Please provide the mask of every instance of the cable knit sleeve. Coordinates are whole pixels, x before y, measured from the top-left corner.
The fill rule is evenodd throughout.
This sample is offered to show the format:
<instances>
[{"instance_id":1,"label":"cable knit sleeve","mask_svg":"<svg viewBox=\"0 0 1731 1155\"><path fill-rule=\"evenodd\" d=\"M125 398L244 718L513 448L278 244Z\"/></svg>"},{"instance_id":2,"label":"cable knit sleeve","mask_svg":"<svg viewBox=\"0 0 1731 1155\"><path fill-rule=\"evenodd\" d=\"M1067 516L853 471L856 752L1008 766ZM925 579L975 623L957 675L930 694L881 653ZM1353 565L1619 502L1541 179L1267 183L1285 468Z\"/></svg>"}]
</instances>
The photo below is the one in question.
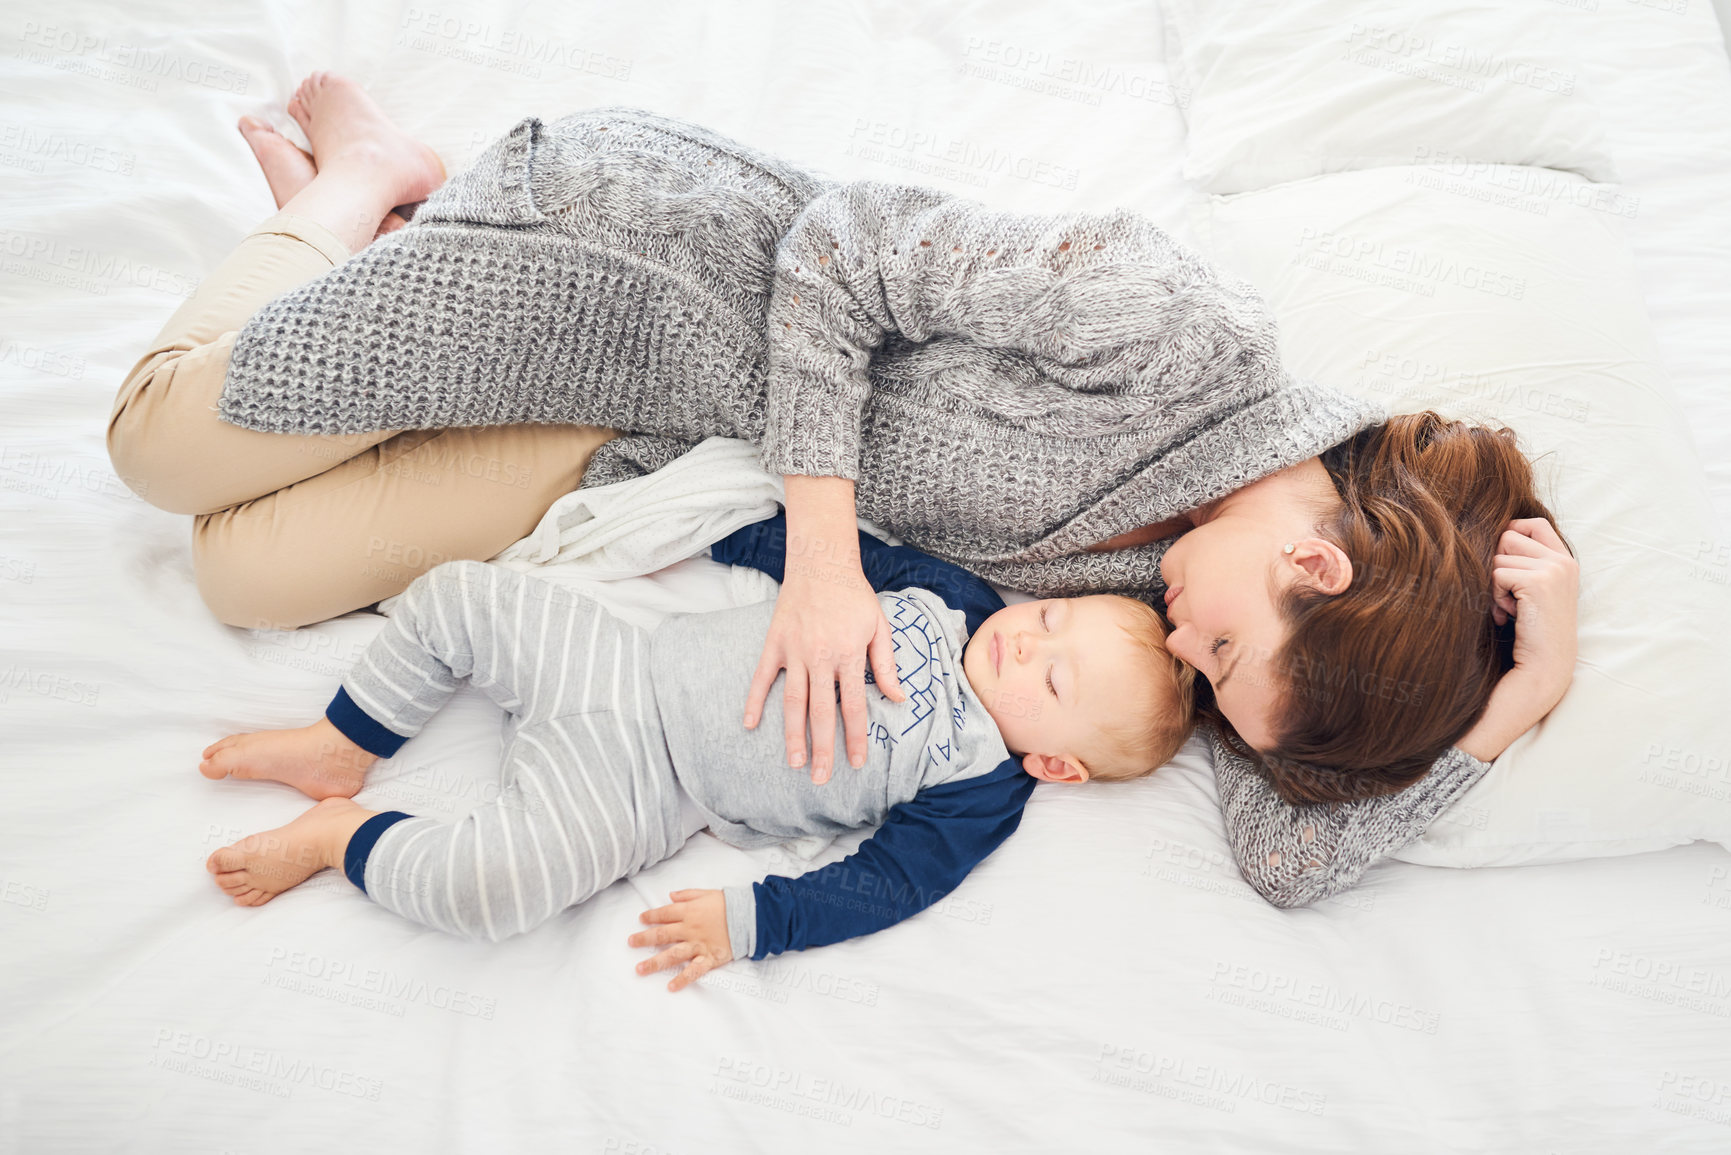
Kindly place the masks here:
<instances>
[{"instance_id":1,"label":"cable knit sleeve","mask_svg":"<svg viewBox=\"0 0 1731 1155\"><path fill-rule=\"evenodd\" d=\"M1213 738L1214 763L1229 844L1247 881L1270 903L1285 908L1307 905L1353 887L1371 865L1418 837L1491 768L1455 746L1446 751L1419 782L1401 792L1352 802L1296 806L1280 798L1266 778L1249 762L1226 748L1216 734Z\"/></svg>"},{"instance_id":2,"label":"cable knit sleeve","mask_svg":"<svg viewBox=\"0 0 1731 1155\"><path fill-rule=\"evenodd\" d=\"M916 344L946 338L1026 358L1034 373L988 375L985 386L956 374L951 388L987 391L961 398L1000 413L1011 422L1073 436L1122 432L1152 419L1172 420L1173 406L1217 400L1222 376L1264 378L1271 389L1282 381L1276 328L1259 295L1248 284L1225 277L1141 215L1127 209L1037 216L990 211L977 201L915 186L858 180L834 186L808 203L777 245L768 323L767 418L761 458L766 469L785 474L857 477L871 355L892 333Z\"/></svg>"}]
</instances>

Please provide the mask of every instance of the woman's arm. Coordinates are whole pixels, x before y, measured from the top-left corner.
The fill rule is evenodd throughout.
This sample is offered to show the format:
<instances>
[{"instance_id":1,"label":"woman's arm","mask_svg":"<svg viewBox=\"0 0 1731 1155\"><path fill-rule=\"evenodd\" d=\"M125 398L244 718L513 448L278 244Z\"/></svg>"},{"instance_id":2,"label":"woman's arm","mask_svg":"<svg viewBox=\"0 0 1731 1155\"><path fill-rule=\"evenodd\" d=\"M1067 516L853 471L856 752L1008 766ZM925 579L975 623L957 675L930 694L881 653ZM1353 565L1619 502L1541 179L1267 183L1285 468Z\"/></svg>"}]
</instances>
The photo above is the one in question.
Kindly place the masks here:
<instances>
[{"instance_id":1,"label":"woman's arm","mask_svg":"<svg viewBox=\"0 0 1731 1155\"><path fill-rule=\"evenodd\" d=\"M1494 761L1518 738L1545 717L1561 695L1552 697L1533 687L1511 670L1500 678L1481 719L1456 745L1458 749L1486 763Z\"/></svg>"},{"instance_id":2,"label":"woman's arm","mask_svg":"<svg viewBox=\"0 0 1731 1155\"><path fill-rule=\"evenodd\" d=\"M807 204L778 245L768 322L767 415L761 455L766 469L786 475L790 541L787 576L747 701L745 725L754 727L777 670L788 669L785 697L789 764L799 765L809 707L815 782L827 780L835 727L831 688L838 681L849 761L864 758L866 713L862 671L868 656L880 688L896 688L889 626L859 569L852 485L858 478L861 429L872 355L890 333L918 342L949 338L1031 359L1033 374L950 374L947 387L1006 417L1053 423L1073 435L1125 431L1148 419L1166 420L1172 404L1211 392L1217 375L1259 366L1273 385L1283 381L1274 326L1259 296L1245 283L1220 279L1208 264L1133 211L1032 216L989 211L978 202L915 186L858 180L828 190ZM792 552L796 534L807 544L798 557Z\"/></svg>"},{"instance_id":3,"label":"woman's arm","mask_svg":"<svg viewBox=\"0 0 1731 1155\"><path fill-rule=\"evenodd\" d=\"M968 357L1017 354L1031 362L1033 373L949 374L942 379L958 400L969 400L1012 419L1048 422L1074 436L1136 429L1138 421L1168 420L1173 405L1211 393L1221 373L1265 372L1272 388L1283 381L1274 326L1259 296L1245 283L1220 279L1208 263L1129 210L1038 216L991 212L978 202L915 186L858 181L832 188L807 204L778 245L768 323L767 416L761 456L765 468L787 476L790 531L806 533L807 550L788 559L788 574L747 702L746 726L754 726L776 672L785 667L789 762L797 766L809 706L815 781L826 781L835 723L831 689L838 678L849 758L864 756L864 665L868 652L881 686L894 686L889 627L860 572L855 549L852 483L858 479L861 430L873 353L891 333L919 343L944 338L965 342Z\"/></svg>"},{"instance_id":4,"label":"woman's arm","mask_svg":"<svg viewBox=\"0 0 1731 1155\"><path fill-rule=\"evenodd\" d=\"M856 180L831 189L807 204L778 245L768 323L768 410L762 450L764 467L779 473L859 478L860 432L872 354L892 332L914 342L955 338L977 349L1019 354L1032 362L1033 374L948 374L943 387L1009 418L1059 425L1072 436L1119 432L1171 417L1160 407L1211 395L1221 374L1264 373L1273 389L1283 381L1275 326L1260 296L1246 283L1228 278L1132 210L1030 216L990 210L973 200L915 186Z\"/></svg>"},{"instance_id":5,"label":"woman's arm","mask_svg":"<svg viewBox=\"0 0 1731 1155\"><path fill-rule=\"evenodd\" d=\"M1553 709L1571 684L1577 651L1578 564L1547 519L1514 519L1501 537L1493 565L1493 617L1500 626L1512 615L1517 623L1512 668L1498 681L1482 718L1458 745L1478 758L1491 761Z\"/></svg>"},{"instance_id":6,"label":"woman's arm","mask_svg":"<svg viewBox=\"0 0 1731 1155\"><path fill-rule=\"evenodd\" d=\"M1350 802L1296 806L1282 799L1262 772L1214 738L1214 763L1229 844L1245 878L1271 904L1285 908L1304 906L1353 887L1371 865L1416 838L1489 770L1490 765L1457 748L1446 751L1419 782L1397 793Z\"/></svg>"},{"instance_id":7,"label":"woman's arm","mask_svg":"<svg viewBox=\"0 0 1731 1155\"><path fill-rule=\"evenodd\" d=\"M762 655L748 692L744 725L754 729L777 673L785 667L784 714L789 766L803 765L808 705L812 740L812 782L826 783L833 767L836 705L834 689L839 680L844 737L851 766L864 765L868 727L863 672L869 660L877 684L892 701L904 701L894 658L891 629L875 593L861 568L854 482L845 478L789 475L784 479L788 530L783 580Z\"/></svg>"},{"instance_id":8,"label":"woman's arm","mask_svg":"<svg viewBox=\"0 0 1731 1155\"><path fill-rule=\"evenodd\" d=\"M1413 786L1393 794L1347 803L1294 806L1284 801L1256 768L1215 740L1215 764L1229 841L1245 878L1275 906L1303 906L1354 886L1369 866L1418 837L1490 769L1490 762L1552 710L1571 684L1577 649L1578 565L1548 520L1516 519L1504 532L1493 565L1493 615L1500 625L1512 613L1516 624L1514 666L1497 682L1481 720Z\"/></svg>"}]
</instances>

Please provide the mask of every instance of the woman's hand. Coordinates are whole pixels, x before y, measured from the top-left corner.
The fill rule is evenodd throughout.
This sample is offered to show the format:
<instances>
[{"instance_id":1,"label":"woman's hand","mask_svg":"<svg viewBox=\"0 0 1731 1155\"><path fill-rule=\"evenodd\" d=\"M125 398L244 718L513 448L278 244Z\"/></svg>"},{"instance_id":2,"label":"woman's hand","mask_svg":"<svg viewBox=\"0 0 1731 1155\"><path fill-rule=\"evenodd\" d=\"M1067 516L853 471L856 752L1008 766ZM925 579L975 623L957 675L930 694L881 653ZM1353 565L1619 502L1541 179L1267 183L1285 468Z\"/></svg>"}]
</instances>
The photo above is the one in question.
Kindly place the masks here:
<instances>
[{"instance_id":1,"label":"woman's hand","mask_svg":"<svg viewBox=\"0 0 1731 1155\"><path fill-rule=\"evenodd\" d=\"M812 556L796 556L791 534L789 556L763 653L748 692L744 725L755 728L774 678L785 666L784 719L789 766L803 766L808 703L812 743L811 781L821 785L830 778L834 755L837 681L841 686L841 709L848 759L856 769L865 763L868 720L864 681L865 664L869 657L877 686L894 701L905 701L894 660L892 631L875 592L861 571L857 557L826 560L817 549Z\"/></svg>"},{"instance_id":2,"label":"woman's hand","mask_svg":"<svg viewBox=\"0 0 1731 1155\"><path fill-rule=\"evenodd\" d=\"M654 929L635 933L628 938L628 944L635 947L674 944L636 965L637 974L647 974L683 963L687 964L668 984L669 991L677 991L708 972L731 961L724 892L716 889L690 889L670 892L672 904L640 913L640 922L653 925Z\"/></svg>"},{"instance_id":3,"label":"woman's hand","mask_svg":"<svg viewBox=\"0 0 1731 1155\"><path fill-rule=\"evenodd\" d=\"M1493 618L1499 626L1514 617L1516 634L1513 651L1514 666L1498 681L1482 718L1457 746L1482 761L1494 761L1515 739L1553 710L1571 684L1577 651L1578 564L1550 523L1543 518L1515 519L1503 534L1493 564Z\"/></svg>"}]
</instances>

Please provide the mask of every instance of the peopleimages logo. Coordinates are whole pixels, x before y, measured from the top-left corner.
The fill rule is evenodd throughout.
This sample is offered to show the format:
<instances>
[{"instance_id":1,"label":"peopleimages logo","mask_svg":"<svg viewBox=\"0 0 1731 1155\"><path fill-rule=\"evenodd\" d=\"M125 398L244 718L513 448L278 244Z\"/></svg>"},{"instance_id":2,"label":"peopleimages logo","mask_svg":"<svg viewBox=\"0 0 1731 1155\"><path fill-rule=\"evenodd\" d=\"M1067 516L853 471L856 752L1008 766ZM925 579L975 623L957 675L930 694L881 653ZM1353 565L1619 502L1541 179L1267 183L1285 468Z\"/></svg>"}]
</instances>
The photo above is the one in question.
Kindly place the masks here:
<instances>
[{"instance_id":1,"label":"peopleimages logo","mask_svg":"<svg viewBox=\"0 0 1731 1155\"><path fill-rule=\"evenodd\" d=\"M1354 22L1347 38L1346 60L1477 92L1487 91L1487 82L1494 81L1556 95L1572 95L1576 85L1576 75L1523 60L1476 49L1470 45L1440 39L1422 30L1410 27L1401 28Z\"/></svg>"},{"instance_id":2,"label":"peopleimages logo","mask_svg":"<svg viewBox=\"0 0 1731 1155\"><path fill-rule=\"evenodd\" d=\"M1220 1106L1231 1112L1239 1101L1251 1101L1282 1109L1316 1115L1325 1113L1327 1095L1313 1090L1249 1075L1214 1063L1202 1062L1187 1057L1150 1051L1141 1048L1102 1043L1091 1079L1159 1094L1158 1083L1162 1081L1186 1088L1193 1087L1219 1097L1220 1102L1200 1102L1205 1106Z\"/></svg>"},{"instance_id":3,"label":"peopleimages logo","mask_svg":"<svg viewBox=\"0 0 1731 1155\"><path fill-rule=\"evenodd\" d=\"M858 1084L763 1063L741 1056L721 1056L712 1075L712 1093L848 1126L855 1114L931 1130L940 1130L944 1108Z\"/></svg>"},{"instance_id":4,"label":"peopleimages logo","mask_svg":"<svg viewBox=\"0 0 1731 1155\"><path fill-rule=\"evenodd\" d=\"M1448 285L1511 300L1522 300L1526 287L1526 278L1510 275L1469 260L1434 253L1409 245L1391 245L1382 241L1349 233L1305 227L1300 231L1299 244L1305 253L1304 263L1324 271L1404 289L1425 296L1433 296L1437 285Z\"/></svg>"},{"instance_id":5,"label":"peopleimages logo","mask_svg":"<svg viewBox=\"0 0 1731 1155\"><path fill-rule=\"evenodd\" d=\"M376 1102L382 1097L382 1080L270 1049L212 1037L200 1032L161 1027L156 1030L150 1065L159 1069L286 1098L298 1087L306 1086L336 1094Z\"/></svg>"},{"instance_id":6,"label":"peopleimages logo","mask_svg":"<svg viewBox=\"0 0 1731 1155\"><path fill-rule=\"evenodd\" d=\"M540 78L543 66L553 72L583 73L620 81L628 81L634 62L531 28L513 28L426 8L409 7L402 18L397 39L397 45L496 70Z\"/></svg>"},{"instance_id":7,"label":"peopleimages logo","mask_svg":"<svg viewBox=\"0 0 1731 1155\"><path fill-rule=\"evenodd\" d=\"M1215 961L1209 979L1218 991L1256 997L1273 1006L1284 1004L1313 1011L1333 1021L1317 1023L1335 1029L1344 1029L1347 1019L1358 1018L1423 1034L1436 1035L1441 1014L1398 1001L1341 989L1328 983L1304 980L1265 968ZM1215 1001L1236 1002L1229 998L1219 998ZM1253 1005L1251 1009L1269 1009Z\"/></svg>"},{"instance_id":8,"label":"peopleimages logo","mask_svg":"<svg viewBox=\"0 0 1731 1155\"><path fill-rule=\"evenodd\" d=\"M59 284L96 295L106 295L110 286L141 288L179 298L190 297L197 288L197 278L177 271L84 246L63 244L59 238L0 229L0 256L7 258L6 271L32 277L30 269L38 269L45 275L32 278Z\"/></svg>"},{"instance_id":9,"label":"peopleimages logo","mask_svg":"<svg viewBox=\"0 0 1731 1155\"><path fill-rule=\"evenodd\" d=\"M77 28L28 20L23 22L18 38L31 48L59 54L59 59L45 60L55 67L124 82L148 91L156 91L158 81L165 78L236 95L246 93L250 74L186 54L172 44L153 49L113 39Z\"/></svg>"}]
</instances>

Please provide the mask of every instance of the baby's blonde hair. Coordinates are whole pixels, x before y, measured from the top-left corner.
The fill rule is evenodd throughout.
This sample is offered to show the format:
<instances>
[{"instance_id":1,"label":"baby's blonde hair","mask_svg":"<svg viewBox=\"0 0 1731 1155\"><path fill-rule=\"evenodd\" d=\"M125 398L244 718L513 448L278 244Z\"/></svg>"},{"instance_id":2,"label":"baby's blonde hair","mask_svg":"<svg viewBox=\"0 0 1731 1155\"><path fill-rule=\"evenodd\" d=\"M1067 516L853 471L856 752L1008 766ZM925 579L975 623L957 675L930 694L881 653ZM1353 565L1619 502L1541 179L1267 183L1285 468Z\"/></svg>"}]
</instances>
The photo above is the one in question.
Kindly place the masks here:
<instances>
[{"instance_id":1,"label":"baby's blonde hair","mask_svg":"<svg viewBox=\"0 0 1731 1155\"><path fill-rule=\"evenodd\" d=\"M1124 616L1119 623L1133 642L1140 646L1148 679L1148 692L1137 697L1125 716L1102 724L1090 753L1080 756L1092 779L1110 781L1126 780L1148 775L1172 759L1188 739L1196 724L1194 669L1171 654L1165 643L1167 629L1155 610L1145 602L1124 595L1107 595L1124 604Z\"/></svg>"}]
</instances>

